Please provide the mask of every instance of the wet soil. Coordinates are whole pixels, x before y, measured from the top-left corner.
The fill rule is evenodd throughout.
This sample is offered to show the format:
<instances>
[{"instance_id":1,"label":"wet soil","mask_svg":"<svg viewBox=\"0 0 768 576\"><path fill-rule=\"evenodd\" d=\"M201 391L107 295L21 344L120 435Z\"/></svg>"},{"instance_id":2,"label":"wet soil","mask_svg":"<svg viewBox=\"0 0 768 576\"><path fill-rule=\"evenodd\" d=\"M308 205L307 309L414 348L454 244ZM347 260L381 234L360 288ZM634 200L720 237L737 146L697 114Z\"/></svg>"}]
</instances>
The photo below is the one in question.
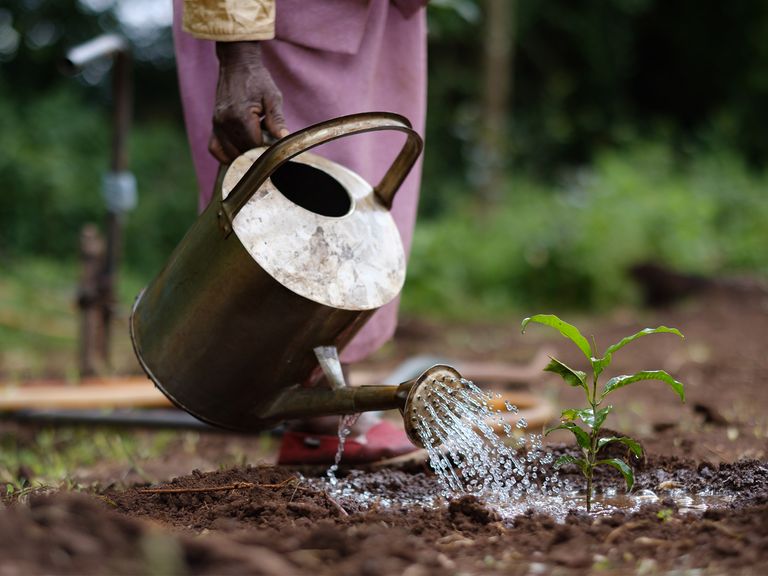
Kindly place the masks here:
<instances>
[{"instance_id":1,"label":"wet soil","mask_svg":"<svg viewBox=\"0 0 768 576\"><path fill-rule=\"evenodd\" d=\"M573 500L568 513L552 515L525 506L511 513L470 496L440 500L436 478L422 465L380 470L345 470L342 479L368 498L340 494L321 482L324 470L287 468L257 463L188 473L199 462L212 463L234 444L254 441L226 436L204 437L193 456L179 450L169 455L157 482L118 481L111 467L94 474L101 487L89 493L54 491L0 503L0 575L49 573L66 574L139 573L168 574L499 574L650 574L689 571L699 574L760 574L768 572L768 358L764 348L768 334L768 299L762 289L712 290L668 310L636 312L622 311L603 318L567 318L595 336L601 348L644 326L677 326L687 335L684 343L668 335L644 337L617 354L611 374L663 368L686 383L688 402L681 406L672 392L659 383L641 383L621 390L608 426L641 440L648 458L636 462L635 498L619 509L608 507L587 515L580 499ZM516 324L472 326L461 330L413 320L404 324L396 343L372 361L371 368L388 368L409 354L438 351L449 357L523 362L543 345L553 347L559 359L578 366L578 356L564 340L540 328L520 337ZM580 405L579 393L544 374L529 386L564 407ZM621 501L624 480L610 469L601 471L597 479L598 500ZM569 437L552 437L551 449L558 453L573 453ZM576 489L581 485L576 472L564 466L563 475ZM183 473L172 479L170 461Z\"/></svg>"},{"instance_id":2,"label":"wet soil","mask_svg":"<svg viewBox=\"0 0 768 576\"><path fill-rule=\"evenodd\" d=\"M591 515L578 508L557 519L529 508L510 518L470 495L431 506L396 504L404 497L414 500L431 497L439 488L433 475L422 472L391 470L363 473L365 491L376 495L364 506L348 498L335 499L305 476L279 467L244 467L208 473L194 472L155 489L175 492L147 493L138 488L95 495L67 493L33 496L27 505L12 505L0 517L0 541L4 559L0 574L62 573L303 574L345 574L544 573L633 572L654 573L685 569L703 569L703 573L760 573L768 564L768 468L756 460L713 466L673 458L651 459L638 477L639 488L655 490L660 499L631 513L617 511ZM702 511L684 511L671 495L679 485L696 492L706 490L721 495L718 506ZM616 490L621 483L605 474L598 483L602 491Z\"/></svg>"}]
</instances>

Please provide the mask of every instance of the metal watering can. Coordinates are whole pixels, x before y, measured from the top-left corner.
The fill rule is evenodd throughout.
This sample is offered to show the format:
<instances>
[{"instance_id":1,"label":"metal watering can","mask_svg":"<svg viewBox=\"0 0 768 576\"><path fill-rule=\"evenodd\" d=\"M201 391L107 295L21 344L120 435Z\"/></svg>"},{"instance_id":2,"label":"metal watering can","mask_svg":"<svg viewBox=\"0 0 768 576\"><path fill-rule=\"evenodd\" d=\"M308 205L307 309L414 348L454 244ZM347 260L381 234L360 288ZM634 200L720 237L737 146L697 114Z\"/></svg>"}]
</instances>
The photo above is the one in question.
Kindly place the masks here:
<instances>
[{"instance_id":1,"label":"metal watering can","mask_svg":"<svg viewBox=\"0 0 768 576\"><path fill-rule=\"evenodd\" d=\"M405 256L399 235L389 211L394 195L422 151L422 140L404 117L387 113L367 113L348 116L317 124L283 138L270 147L256 149L238 158L220 178L213 199L179 244L161 272L137 297L130 319L131 338L140 363L157 387L180 408L213 425L243 431L259 430L285 419L396 408L405 413L419 388L454 369L438 366L399 386L345 387L335 349L342 349L376 309L390 301L400 292L405 276ZM341 137L378 130L395 130L406 134L404 146L379 184L373 188L354 172L306 150ZM329 378L331 388L307 386L319 378L320 366Z\"/></svg>"}]
</instances>

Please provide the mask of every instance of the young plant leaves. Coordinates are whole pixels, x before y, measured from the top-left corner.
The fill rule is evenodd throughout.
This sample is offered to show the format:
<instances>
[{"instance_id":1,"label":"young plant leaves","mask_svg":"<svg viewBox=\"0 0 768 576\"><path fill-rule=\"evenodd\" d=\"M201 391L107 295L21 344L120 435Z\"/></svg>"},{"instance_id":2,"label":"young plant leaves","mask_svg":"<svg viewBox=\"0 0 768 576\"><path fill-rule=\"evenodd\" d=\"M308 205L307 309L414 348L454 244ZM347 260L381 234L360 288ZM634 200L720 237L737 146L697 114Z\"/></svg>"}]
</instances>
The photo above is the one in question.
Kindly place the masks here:
<instances>
[{"instance_id":1,"label":"young plant leaves","mask_svg":"<svg viewBox=\"0 0 768 576\"><path fill-rule=\"evenodd\" d=\"M572 422L564 422L559 425L545 431L545 436L558 429L562 429L571 431L575 437L579 446L585 450L589 450L591 446L590 438L588 433L576 424Z\"/></svg>"},{"instance_id":2,"label":"young plant leaves","mask_svg":"<svg viewBox=\"0 0 768 576\"><path fill-rule=\"evenodd\" d=\"M558 468L564 464L570 463L575 464L579 467L583 474L586 474L588 463L585 459L581 458L577 458L573 456L569 455L562 455L556 460L554 464L555 468Z\"/></svg>"},{"instance_id":3,"label":"young plant leaves","mask_svg":"<svg viewBox=\"0 0 768 576\"><path fill-rule=\"evenodd\" d=\"M630 336L624 338L617 343L610 346L606 350L606 354L611 354L611 355L628 344L644 336L656 333L671 333L683 338L685 337L680 331L674 328L670 328L665 326L660 326L656 328L646 328Z\"/></svg>"},{"instance_id":4,"label":"young plant leaves","mask_svg":"<svg viewBox=\"0 0 768 576\"><path fill-rule=\"evenodd\" d=\"M606 383L601 396L601 400L610 393L617 389L638 381L647 380L658 380L667 383L680 398L683 403L685 400L684 385L680 382L671 377L668 373L662 370L655 371L644 371L638 372L632 375L623 375L612 378Z\"/></svg>"},{"instance_id":5,"label":"young plant leaves","mask_svg":"<svg viewBox=\"0 0 768 576\"><path fill-rule=\"evenodd\" d=\"M643 450L640 444L632 438L626 437L614 437L606 437L598 439L597 448L598 451L606 445L613 442L619 442L627 446L632 453L641 458L643 454Z\"/></svg>"},{"instance_id":6,"label":"young plant leaves","mask_svg":"<svg viewBox=\"0 0 768 576\"><path fill-rule=\"evenodd\" d=\"M627 487L627 491L631 490L634 484L634 475L631 467L621 460L616 458L612 459L600 460L594 463L597 465L609 465L620 471L624 478Z\"/></svg>"},{"instance_id":7,"label":"young plant leaves","mask_svg":"<svg viewBox=\"0 0 768 576\"><path fill-rule=\"evenodd\" d=\"M665 326L660 326L656 328L646 328L630 336L624 338L620 341L612 345L607 348L603 357L592 361L593 368L598 375L610 364L613 354L628 344L644 336L657 333L671 333L683 338L685 337L680 331L674 328L670 328Z\"/></svg>"},{"instance_id":8,"label":"young plant leaves","mask_svg":"<svg viewBox=\"0 0 768 576\"><path fill-rule=\"evenodd\" d=\"M580 409L567 409L562 411L561 415L561 419L565 421L571 421L579 418L592 429L601 428L608 414L613 409L610 405L597 410L595 418L592 408Z\"/></svg>"},{"instance_id":9,"label":"young plant leaves","mask_svg":"<svg viewBox=\"0 0 768 576\"><path fill-rule=\"evenodd\" d=\"M572 421L580 417L582 412L585 412L585 410L573 409L566 409L561 412L561 420L566 421Z\"/></svg>"},{"instance_id":10,"label":"young plant leaves","mask_svg":"<svg viewBox=\"0 0 768 576\"><path fill-rule=\"evenodd\" d=\"M592 356L591 346L587 340L576 327L563 321L554 315L540 314L523 319L521 327L521 332L525 332L526 326L531 322L537 323L557 329L562 335L575 343L586 357L591 360Z\"/></svg>"},{"instance_id":11,"label":"young plant leaves","mask_svg":"<svg viewBox=\"0 0 768 576\"><path fill-rule=\"evenodd\" d=\"M580 387L588 392L586 381L586 374L581 371L574 370L558 360L552 357L550 362L544 369L544 371L552 372L561 376L565 382L574 387Z\"/></svg>"},{"instance_id":12,"label":"young plant leaves","mask_svg":"<svg viewBox=\"0 0 768 576\"><path fill-rule=\"evenodd\" d=\"M580 409L570 408L562 411L559 425L545 431L545 436L558 429L568 430L573 434L582 452L583 458L567 455L557 458L556 466L568 463L577 465L587 482L586 507L588 513L591 508L593 472L597 465L606 465L616 468L623 475L628 491L632 489L635 481L632 467L621 458L596 460L598 451L612 443L624 444L634 456L643 457L643 450L640 444L632 438L621 436L600 437L600 431L613 406L600 407L606 396L616 390L634 382L645 380L658 380L668 384L684 403L685 401L684 385L662 370L644 371L612 378L605 384L599 398L592 392L596 389L599 376L611 362L613 354L638 338L655 333L671 333L683 338L682 334L676 329L663 326L644 329L608 347L601 358L593 357L593 349L577 328L561 320L557 316L540 314L524 319L521 328L524 333L528 323L534 322L555 328L565 337L575 343L590 362L594 376L593 384L588 384L586 373L571 368L555 358L551 360L544 370L560 375L568 385L584 389L589 407ZM586 429L577 424L579 420L585 425Z\"/></svg>"}]
</instances>

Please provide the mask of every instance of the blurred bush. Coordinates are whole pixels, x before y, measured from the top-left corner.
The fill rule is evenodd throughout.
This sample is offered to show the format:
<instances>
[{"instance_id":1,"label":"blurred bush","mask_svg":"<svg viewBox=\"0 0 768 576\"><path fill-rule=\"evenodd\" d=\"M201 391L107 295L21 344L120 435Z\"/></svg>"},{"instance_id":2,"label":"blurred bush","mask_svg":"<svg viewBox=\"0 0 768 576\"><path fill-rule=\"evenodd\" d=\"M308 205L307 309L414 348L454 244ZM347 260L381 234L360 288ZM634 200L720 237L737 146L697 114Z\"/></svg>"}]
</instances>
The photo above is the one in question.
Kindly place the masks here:
<instances>
[{"instance_id":1,"label":"blurred bush","mask_svg":"<svg viewBox=\"0 0 768 576\"><path fill-rule=\"evenodd\" d=\"M38 97L32 106L14 106L13 99L4 97L8 87L0 83L0 177L4 189L0 197L0 257L45 256L75 260L80 228L86 222L103 223L104 211L101 195L101 176L109 167L109 118L105 109L90 107L74 87L61 86ZM124 251L127 265L147 274L157 271L195 217L197 186L184 136L179 126L166 120L140 123L131 134L130 145L131 168L139 175L139 203L137 209L127 215Z\"/></svg>"},{"instance_id":2,"label":"blurred bush","mask_svg":"<svg viewBox=\"0 0 768 576\"><path fill-rule=\"evenodd\" d=\"M508 71L514 87L508 123L510 173L497 205L480 205L471 174L483 160L478 151L478 127L482 122L483 3L478 0L432 0L429 15L429 105L421 212L404 300L407 310L461 315L524 307L602 307L634 301L625 268L640 261L657 260L682 270L712 273L743 270L767 274L765 176L768 72L768 3L756 0L738 2L639 0L516 0L510 25L514 58ZM181 120L167 19L152 23L152 0L69 0L49 1L7 0L0 9L0 268L18 259L45 258L74 261L81 225L104 220L100 178L108 166L110 140L109 63L102 62L77 79L61 77L55 64L67 48L106 30L127 34L135 48L136 120L130 139L131 168L139 180L139 206L126 219L125 262L133 282L154 275L195 217L196 185ZM150 15L138 25L125 15Z\"/></svg>"},{"instance_id":3,"label":"blurred bush","mask_svg":"<svg viewBox=\"0 0 768 576\"><path fill-rule=\"evenodd\" d=\"M0 247L4 254L46 253L52 256L71 255L76 244L78 231L84 220L100 218L99 185L99 172L92 169L99 163L106 166L107 132L103 116L81 104L71 91L56 90L38 99L33 107L19 108L6 94L10 89L0 82L0 180L3 184L3 192L0 196Z\"/></svg>"},{"instance_id":4,"label":"blurred bush","mask_svg":"<svg viewBox=\"0 0 768 576\"><path fill-rule=\"evenodd\" d=\"M768 175L751 173L732 152L700 152L683 159L668 145L657 143L637 143L622 150L611 150L597 154L593 166L575 172L555 188L528 177L510 178L503 205L483 211L469 198L454 202L443 218L421 222L416 231L403 302L405 310L460 318L491 317L505 311L535 308L558 310L573 308L600 308L637 303L637 293L626 272L634 263L659 262L682 271L706 274L736 273L744 270L768 275L768 203L765 199Z\"/></svg>"}]
</instances>

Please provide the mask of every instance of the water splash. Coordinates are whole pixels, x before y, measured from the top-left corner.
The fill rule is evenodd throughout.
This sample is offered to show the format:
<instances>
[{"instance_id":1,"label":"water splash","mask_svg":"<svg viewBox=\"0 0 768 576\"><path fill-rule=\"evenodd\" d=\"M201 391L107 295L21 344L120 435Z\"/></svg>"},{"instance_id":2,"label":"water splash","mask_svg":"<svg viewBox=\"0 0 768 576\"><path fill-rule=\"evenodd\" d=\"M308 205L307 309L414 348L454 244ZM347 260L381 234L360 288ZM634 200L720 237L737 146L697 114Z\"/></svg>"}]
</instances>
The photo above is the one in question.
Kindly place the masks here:
<instances>
[{"instance_id":1,"label":"water splash","mask_svg":"<svg viewBox=\"0 0 768 576\"><path fill-rule=\"evenodd\" d=\"M514 446L515 435L528 428L524 417L517 418L514 431L501 409L495 408L502 395L485 393L471 381L443 372L434 375L428 385L423 385L411 404L408 414L412 429L428 453L431 466L448 496L467 493L476 495L491 503L502 507L533 496L557 495L562 488L557 471L552 468L553 456L543 448L541 435L532 434L519 438ZM507 413L517 414L517 408L507 401L504 405Z\"/></svg>"},{"instance_id":2,"label":"water splash","mask_svg":"<svg viewBox=\"0 0 768 576\"><path fill-rule=\"evenodd\" d=\"M346 508L362 510L375 509L398 509L406 511L414 507L434 508L446 505L453 495L438 490L416 489L394 493L390 487L392 480L384 481L378 476L360 471L352 471L332 486L327 486L327 480L316 478L304 478L308 485L327 491ZM733 498L722 494L700 493L689 493L684 490L668 491L654 491L647 489L627 494L622 489L608 489L603 493L595 494L593 501L592 517L609 516L617 512L630 513L637 512L645 505L658 502L664 497L673 501L680 515L699 515L708 510L728 507ZM583 487L572 486L564 480L559 494L527 494L517 500L510 500L503 504L490 502L488 497L484 497L485 502L491 503L502 519L510 520L531 510L548 515L558 522L564 522L571 511L584 511L584 496ZM405 481L425 484L427 480L416 477L408 477Z\"/></svg>"},{"instance_id":3,"label":"water splash","mask_svg":"<svg viewBox=\"0 0 768 576\"><path fill-rule=\"evenodd\" d=\"M584 509L583 486L560 479L554 467L554 455L543 448L541 435L520 433L528 428L523 417L509 423L519 410L509 402L502 404L498 395L485 393L470 381L442 373L422 387L404 417L409 418L413 429L427 450L440 489L400 493L395 498L387 483L361 472L337 480L336 473L350 429L359 415L340 417L339 444L334 465L327 470L327 479L305 479L308 483L327 490L341 502L360 507L406 508L414 506L433 507L443 505L450 499L465 493L474 494L495 508L503 518L510 519L529 510L545 513L562 523L570 511ZM610 488L593 499L593 516L609 515L616 511L633 512L642 506L659 500L657 493L648 489L629 494ZM678 504L680 513L700 513L710 507L722 507L728 503L720 496L673 491L662 494ZM496 409L501 404L505 410Z\"/></svg>"}]
</instances>

